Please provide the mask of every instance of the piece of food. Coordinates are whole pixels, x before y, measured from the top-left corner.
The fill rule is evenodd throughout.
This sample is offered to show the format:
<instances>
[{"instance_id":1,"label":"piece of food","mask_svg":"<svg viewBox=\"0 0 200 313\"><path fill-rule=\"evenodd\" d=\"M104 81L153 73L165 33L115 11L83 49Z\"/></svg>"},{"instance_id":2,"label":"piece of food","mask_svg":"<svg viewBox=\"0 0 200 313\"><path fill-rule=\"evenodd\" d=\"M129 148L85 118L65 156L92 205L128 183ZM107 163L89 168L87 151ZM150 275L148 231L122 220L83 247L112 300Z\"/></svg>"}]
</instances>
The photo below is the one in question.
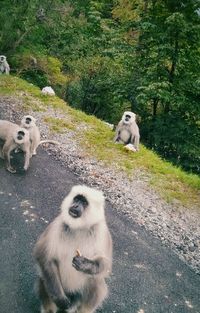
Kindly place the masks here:
<instances>
[{"instance_id":1,"label":"piece of food","mask_svg":"<svg viewBox=\"0 0 200 313\"><path fill-rule=\"evenodd\" d=\"M81 253L79 249L77 249L76 252L76 256L81 256Z\"/></svg>"}]
</instances>

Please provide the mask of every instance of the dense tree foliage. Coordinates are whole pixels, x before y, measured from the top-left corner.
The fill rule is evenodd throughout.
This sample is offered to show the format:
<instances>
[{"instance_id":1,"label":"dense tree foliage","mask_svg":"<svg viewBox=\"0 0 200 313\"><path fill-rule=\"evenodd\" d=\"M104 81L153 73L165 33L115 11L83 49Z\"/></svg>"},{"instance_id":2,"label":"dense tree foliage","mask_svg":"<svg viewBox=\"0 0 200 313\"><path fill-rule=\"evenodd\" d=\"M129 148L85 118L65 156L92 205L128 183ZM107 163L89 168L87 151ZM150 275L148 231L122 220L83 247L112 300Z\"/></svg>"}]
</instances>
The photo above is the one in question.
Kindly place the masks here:
<instances>
[{"instance_id":1,"label":"dense tree foliage","mask_svg":"<svg viewBox=\"0 0 200 313\"><path fill-rule=\"evenodd\" d=\"M10 61L13 72L42 87L48 84L53 85L59 95L66 99L72 106L78 108L112 123L117 123L122 113L126 109L133 110L139 116L142 141L147 145L175 163L189 170L200 173L200 107L199 103L200 89L199 67L200 63L200 5L199 0L176 1L172 0L100 0L96 1L86 0L71 0L32 1L8 0L1 3L0 20L0 37L1 53L7 55Z\"/></svg>"}]
</instances>

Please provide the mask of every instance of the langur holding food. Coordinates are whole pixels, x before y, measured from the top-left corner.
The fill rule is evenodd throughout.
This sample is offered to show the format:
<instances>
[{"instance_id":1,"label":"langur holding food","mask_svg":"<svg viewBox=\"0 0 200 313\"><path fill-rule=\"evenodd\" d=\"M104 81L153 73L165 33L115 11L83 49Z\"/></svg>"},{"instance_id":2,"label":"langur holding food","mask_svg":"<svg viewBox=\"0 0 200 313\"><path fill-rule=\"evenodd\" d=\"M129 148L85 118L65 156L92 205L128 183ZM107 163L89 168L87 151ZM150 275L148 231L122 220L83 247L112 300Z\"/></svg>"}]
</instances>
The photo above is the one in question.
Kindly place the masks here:
<instances>
[{"instance_id":1,"label":"langur holding food","mask_svg":"<svg viewBox=\"0 0 200 313\"><path fill-rule=\"evenodd\" d=\"M41 302L41 313L56 313L58 309L71 313L94 313L106 297L108 292L105 278L110 275L112 268L112 239L105 219L104 208L104 197L101 191L96 190L83 185L79 185L73 187L68 195L63 201L61 207L61 212L42 234L36 244L34 251L35 258L39 267L39 295Z\"/></svg>"}]
</instances>

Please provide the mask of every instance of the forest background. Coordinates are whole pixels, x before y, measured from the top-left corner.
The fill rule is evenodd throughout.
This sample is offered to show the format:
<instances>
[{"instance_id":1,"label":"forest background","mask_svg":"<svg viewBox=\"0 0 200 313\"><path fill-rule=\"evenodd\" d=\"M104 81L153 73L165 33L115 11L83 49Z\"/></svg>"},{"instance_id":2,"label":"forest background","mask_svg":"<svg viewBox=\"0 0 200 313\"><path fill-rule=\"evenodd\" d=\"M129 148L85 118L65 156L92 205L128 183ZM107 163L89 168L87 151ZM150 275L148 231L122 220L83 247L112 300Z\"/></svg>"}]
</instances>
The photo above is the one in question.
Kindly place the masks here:
<instances>
[{"instance_id":1,"label":"forest background","mask_svg":"<svg viewBox=\"0 0 200 313\"><path fill-rule=\"evenodd\" d=\"M91 1L87 0L42 0L5 0L1 2L0 19L0 54L6 55L11 68L11 73L17 75L42 88L51 85L59 96L64 99L73 107L94 115L108 122L117 124L124 110L130 110L137 113L142 142L166 159L190 172L200 173L200 42L200 0L110 0Z\"/></svg>"}]
</instances>

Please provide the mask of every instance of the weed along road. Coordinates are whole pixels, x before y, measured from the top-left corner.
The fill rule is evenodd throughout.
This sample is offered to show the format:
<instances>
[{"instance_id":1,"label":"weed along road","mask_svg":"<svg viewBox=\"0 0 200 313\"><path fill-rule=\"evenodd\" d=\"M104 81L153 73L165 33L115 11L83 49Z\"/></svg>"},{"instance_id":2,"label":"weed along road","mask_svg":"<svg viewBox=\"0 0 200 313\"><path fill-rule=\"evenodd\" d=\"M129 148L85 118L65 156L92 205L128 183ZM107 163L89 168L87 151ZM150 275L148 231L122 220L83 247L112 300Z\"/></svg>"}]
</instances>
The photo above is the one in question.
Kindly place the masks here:
<instances>
[{"instance_id":1,"label":"weed along road","mask_svg":"<svg viewBox=\"0 0 200 313\"><path fill-rule=\"evenodd\" d=\"M75 175L48 155L41 147L36 157L32 158L30 167L26 175L11 174L5 170L3 162L0 160L0 210L1 218L0 251L1 255L0 262L0 304L2 313L39 313L39 303L34 288L36 273L32 253L33 246L38 236L58 213L61 202L73 185L82 183ZM101 313L200 313L200 278L169 249L165 247L142 228L126 217L116 211L110 204L106 202L106 213L108 222L113 238L114 245L113 274L108 280L110 293L102 308L97 311Z\"/></svg>"}]
</instances>

